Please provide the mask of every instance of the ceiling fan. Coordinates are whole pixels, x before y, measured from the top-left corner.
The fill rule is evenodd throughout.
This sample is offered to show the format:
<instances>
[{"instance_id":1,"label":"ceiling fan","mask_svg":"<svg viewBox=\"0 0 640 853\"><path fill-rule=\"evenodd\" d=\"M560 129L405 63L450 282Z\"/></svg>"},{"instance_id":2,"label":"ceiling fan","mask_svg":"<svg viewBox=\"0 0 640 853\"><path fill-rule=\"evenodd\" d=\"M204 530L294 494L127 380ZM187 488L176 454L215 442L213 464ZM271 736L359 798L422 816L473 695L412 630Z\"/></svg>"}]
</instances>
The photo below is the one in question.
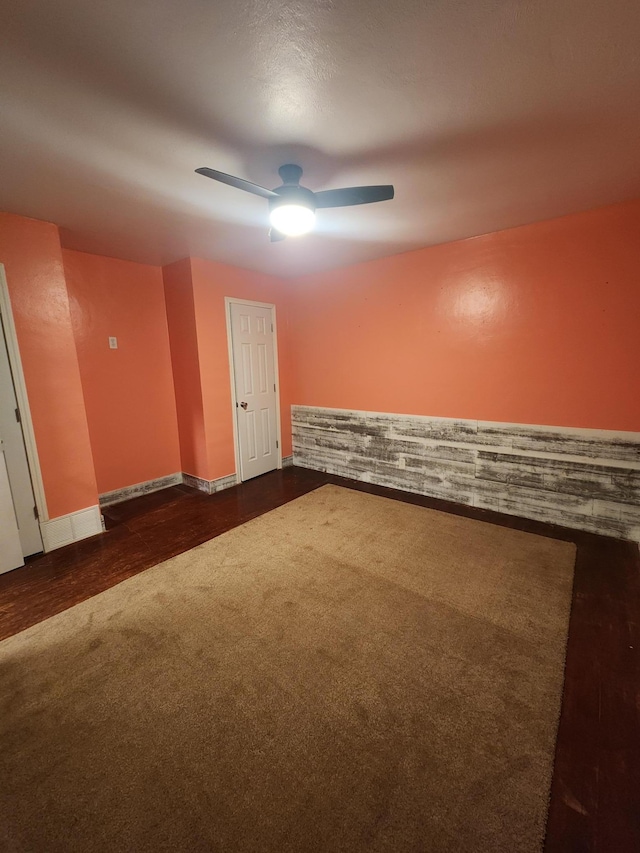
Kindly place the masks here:
<instances>
[{"instance_id":1,"label":"ceiling fan","mask_svg":"<svg viewBox=\"0 0 640 853\"><path fill-rule=\"evenodd\" d=\"M272 242L284 239L287 236L296 236L309 232L313 227L316 209L323 208L343 207L394 199L394 189L393 185L385 185L353 187L314 192L300 185L303 170L299 165L288 164L280 167L278 171L283 184L272 191L268 189L237 177L205 167L195 169L197 173L253 194L267 199L269 204L271 228L270 237Z\"/></svg>"}]
</instances>

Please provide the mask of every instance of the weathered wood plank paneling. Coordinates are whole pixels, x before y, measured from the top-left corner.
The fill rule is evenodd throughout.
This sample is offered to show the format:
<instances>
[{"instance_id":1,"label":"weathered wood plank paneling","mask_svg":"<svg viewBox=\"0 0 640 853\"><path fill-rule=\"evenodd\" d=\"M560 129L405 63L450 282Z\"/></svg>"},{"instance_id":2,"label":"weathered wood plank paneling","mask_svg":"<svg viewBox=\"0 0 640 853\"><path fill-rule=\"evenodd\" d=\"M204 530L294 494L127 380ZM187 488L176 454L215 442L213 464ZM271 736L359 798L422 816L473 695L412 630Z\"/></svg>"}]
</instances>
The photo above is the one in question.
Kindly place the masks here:
<instances>
[{"instance_id":1,"label":"weathered wood plank paneling","mask_svg":"<svg viewBox=\"0 0 640 853\"><path fill-rule=\"evenodd\" d=\"M501 424L478 422L478 434L493 439L489 442L497 446L508 446L518 450L533 451L544 454L554 454L583 457L588 459L618 460L626 464L633 463L640 464L640 435L632 433L618 433L601 430L585 430L551 427Z\"/></svg>"},{"instance_id":2,"label":"weathered wood plank paneling","mask_svg":"<svg viewBox=\"0 0 640 853\"><path fill-rule=\"evenodd\" d=\"M295 464L349 478L611 536L640 541L640 434L494 423L294 406L292 416Z\"/></svg>"}]
</instances>

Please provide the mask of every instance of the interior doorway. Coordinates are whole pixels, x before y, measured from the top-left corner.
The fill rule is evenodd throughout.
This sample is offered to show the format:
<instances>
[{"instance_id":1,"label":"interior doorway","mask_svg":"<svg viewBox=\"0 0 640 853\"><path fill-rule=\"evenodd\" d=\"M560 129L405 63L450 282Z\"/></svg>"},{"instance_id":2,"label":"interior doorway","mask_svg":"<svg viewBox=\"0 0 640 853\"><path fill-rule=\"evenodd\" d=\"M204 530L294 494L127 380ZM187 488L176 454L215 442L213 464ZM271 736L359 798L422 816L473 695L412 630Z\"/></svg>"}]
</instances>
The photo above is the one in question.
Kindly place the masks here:
<instances>
[{"instance_id":1,"label":"interior doorway","mask_svg":"<svg viewBox=\"0 0 640 853\"><path fill-rule=\"evenodd\" d=\"M275 307L271 305L227 298L226 301L234 414L234 434L238 475L240 480L244 481L281 467L281 454Z\"/></svg>"}]
</instances>

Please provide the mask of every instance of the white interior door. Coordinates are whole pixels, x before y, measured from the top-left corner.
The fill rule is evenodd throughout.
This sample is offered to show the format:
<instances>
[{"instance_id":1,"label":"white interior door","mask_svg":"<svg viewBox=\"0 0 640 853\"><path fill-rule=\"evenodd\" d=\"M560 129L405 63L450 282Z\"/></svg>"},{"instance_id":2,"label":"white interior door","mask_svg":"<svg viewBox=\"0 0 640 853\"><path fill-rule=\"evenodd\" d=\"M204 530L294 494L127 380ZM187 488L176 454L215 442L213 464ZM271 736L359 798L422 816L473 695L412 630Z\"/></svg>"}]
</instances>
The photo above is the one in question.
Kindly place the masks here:
<instances>
[{"instance_id":1,"label":"white interior door","mask_svg":"<svg viewBox=\"0 0 640 853\"><path fill-rule=\"evenodd\" d=\"M237 431L240 467L240 479L244 481L277 468L278 460L276 375L274 344L273 307L230 302L230 314L233 368L236 402Z\"/></svg>"},{"instance_id":2,"label":"white interior door","mask_svg":"<svg viewBox=\"0 0 640 853\"><path fill-rule=\"evenodd\" d=\"M0 440L0 573L6 572L24 565L22 549L8 476L2 442Z\"/></svg>"},{"instance_id":3,"label":"white interior door","mask_svg":"<svg viewBox=\"0 0 640 853\"><path fill-rule=\"evenodd\" d=\"M35 501L21 425L20 417L2 323L0 321L0 438L3 455L3 467L7 477L11 504L6 504L6 495L2 503L3 527L17 525L21 551L21 557L41 552L43 548L39 525L35 511ZM9 513L14 515L13 521L8 517ZM24 565L22 560L16 565Z\"/></svg>"}]
</instances>

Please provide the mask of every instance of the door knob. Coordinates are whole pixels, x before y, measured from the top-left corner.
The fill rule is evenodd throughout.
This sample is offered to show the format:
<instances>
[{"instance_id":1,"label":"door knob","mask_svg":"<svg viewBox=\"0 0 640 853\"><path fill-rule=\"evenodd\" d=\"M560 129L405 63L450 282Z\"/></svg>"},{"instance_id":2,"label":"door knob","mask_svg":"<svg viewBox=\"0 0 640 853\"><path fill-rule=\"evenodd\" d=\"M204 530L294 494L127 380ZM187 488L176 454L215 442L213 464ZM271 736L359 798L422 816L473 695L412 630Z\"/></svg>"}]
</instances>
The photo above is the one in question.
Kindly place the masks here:
<instances>
[{"instance_id":1,"label":"door knob","mask_svg":"<svg viewBox=\"0 0 640 853\"><path fill-rule=\"evenodd\" d=\"M243 401L243 402L240 403L240 405L246 412L247 406L248 408L248 403Z\"/></svg>"}]
</instances>

